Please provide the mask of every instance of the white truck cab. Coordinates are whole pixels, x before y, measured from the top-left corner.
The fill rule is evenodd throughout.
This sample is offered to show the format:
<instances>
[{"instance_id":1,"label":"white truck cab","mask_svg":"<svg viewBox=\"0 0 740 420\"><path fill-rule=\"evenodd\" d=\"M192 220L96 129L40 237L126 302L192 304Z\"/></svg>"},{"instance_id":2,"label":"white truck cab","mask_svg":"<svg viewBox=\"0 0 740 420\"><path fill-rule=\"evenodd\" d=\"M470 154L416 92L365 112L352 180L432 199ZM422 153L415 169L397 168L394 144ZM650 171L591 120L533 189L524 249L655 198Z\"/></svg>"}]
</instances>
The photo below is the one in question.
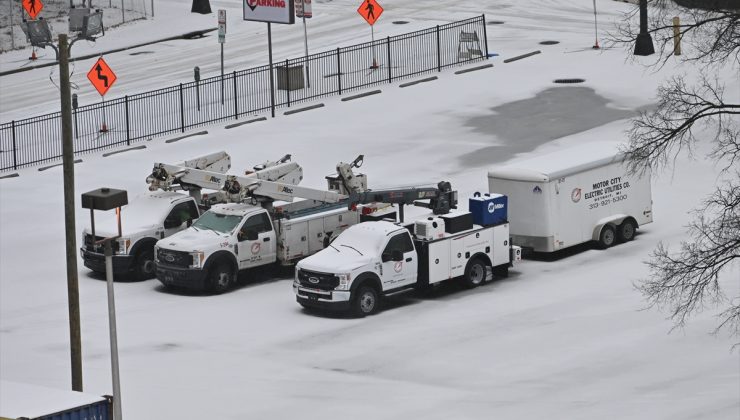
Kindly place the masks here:
<instances>
[{"instance_id":1,"label":"white truck cab","mask_svg":"<svg viewBox=\"0 0 740 420\"><path fill-rule=\"evenodd\" d=\"M154 277L154 246L157 240L168 237L187 228L200 216L199 209L194 198L180 193L163 191L145 192L136 197L121 209L122 236L112 243L114 254L112 258L114 276L128 275L140 280ZM114 218L96 218L96 238L92 238L91 230L88 226L82 233L81 255L85 266L94 272L105 273L105 258L102 244L95 244L104 238L118 236L118 229Z\"/></svg>"}]
</instances>

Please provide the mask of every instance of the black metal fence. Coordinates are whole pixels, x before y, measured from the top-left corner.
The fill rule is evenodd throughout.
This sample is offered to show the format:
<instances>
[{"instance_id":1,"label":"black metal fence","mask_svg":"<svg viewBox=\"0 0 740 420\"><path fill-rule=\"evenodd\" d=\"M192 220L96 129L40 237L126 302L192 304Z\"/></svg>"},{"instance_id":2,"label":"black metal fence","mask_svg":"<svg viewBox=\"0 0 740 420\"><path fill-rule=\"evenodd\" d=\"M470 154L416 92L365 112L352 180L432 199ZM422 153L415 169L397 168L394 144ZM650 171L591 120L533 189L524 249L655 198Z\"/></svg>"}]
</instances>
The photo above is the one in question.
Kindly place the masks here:
<instances>
[{"instance_id":1,"label":"black metal fence","mask_svg":"<svg viewBox=\"0 0 740 420\"><path fill-rule=\"evenodd\" d=\"M410 33L275 63L273 67L274 93L270 89L270 66L262 66L218 76L79 107L73 110L74 155L133 143L156 136L169 134L220 121L230 120L319 98L435 71L487 58L485 16L477 17ZM0 172L62 158L60 111L49 114L0 124Z\"/></svg>"}]
</instances>

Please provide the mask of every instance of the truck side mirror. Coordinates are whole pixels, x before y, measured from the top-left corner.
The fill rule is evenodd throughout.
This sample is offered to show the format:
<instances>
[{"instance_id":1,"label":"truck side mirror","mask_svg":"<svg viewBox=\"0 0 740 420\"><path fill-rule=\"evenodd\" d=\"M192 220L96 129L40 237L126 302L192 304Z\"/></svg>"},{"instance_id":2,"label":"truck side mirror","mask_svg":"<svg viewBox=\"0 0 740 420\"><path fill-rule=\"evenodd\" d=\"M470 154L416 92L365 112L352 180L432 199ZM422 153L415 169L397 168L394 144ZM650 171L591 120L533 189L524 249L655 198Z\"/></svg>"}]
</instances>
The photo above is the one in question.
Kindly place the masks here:
<instances>
[{"instance_id":1,"label":"truck side mirror","mask_svg":"<svg viewBox=\"0 0 740 420\"><path fill-rule=\"evenodd\" d=\"M239 233L239 240L242 241L244 240L253 241L258 239L258 233L254 230L250 229L245 232L243 231Z\"/></svg>"},{"instance_id":2,"label":"truck side mirror","mask_svg":"<svg viewBox=\"0 0 740 420\"><path fill-rule=\"evenodd\" d=\"M393 250L391 255L392 257L392 261L398 262L399 261L403 261L403 252L400 250Z\"/></svg>"},{"instance_id":3,"label":"truck side mirror","mask_svg":"<svg viewBox=\"0 0 740 420\"><path fill-rule=\"evenodd\" d=\"M381 257L382 262L387 262L391 260L391 254L386 252L382 254Z\"/></svg>"}]
</instances>

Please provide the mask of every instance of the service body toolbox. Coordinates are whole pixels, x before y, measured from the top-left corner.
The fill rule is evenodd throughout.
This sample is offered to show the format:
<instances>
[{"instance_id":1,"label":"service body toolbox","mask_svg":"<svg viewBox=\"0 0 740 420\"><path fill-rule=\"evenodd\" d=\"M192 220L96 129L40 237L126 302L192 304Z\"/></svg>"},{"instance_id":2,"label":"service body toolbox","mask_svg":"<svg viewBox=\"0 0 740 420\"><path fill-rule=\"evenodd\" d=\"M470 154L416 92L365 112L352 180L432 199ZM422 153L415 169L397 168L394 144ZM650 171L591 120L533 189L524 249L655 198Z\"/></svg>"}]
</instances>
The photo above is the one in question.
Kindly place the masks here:
<instances>
[{"instance_id":1,"label":"service body toolbox","mask_svg":"<svg viewBox=\"0 0 740 420\"><path fill-rule=\"evenodd\" d=\"M624 164L625 155L620 152L618 143L599 142L566 149L510 165L493 168L489 171L489 191L509 196L508 211L512 241L516 245L539 252L551 252L593 240L599 242L604 249L619 241L628 241L634 238L635 229L653 221L651 192L650 173L630 174Z\"/></svg>"}]
</instances>

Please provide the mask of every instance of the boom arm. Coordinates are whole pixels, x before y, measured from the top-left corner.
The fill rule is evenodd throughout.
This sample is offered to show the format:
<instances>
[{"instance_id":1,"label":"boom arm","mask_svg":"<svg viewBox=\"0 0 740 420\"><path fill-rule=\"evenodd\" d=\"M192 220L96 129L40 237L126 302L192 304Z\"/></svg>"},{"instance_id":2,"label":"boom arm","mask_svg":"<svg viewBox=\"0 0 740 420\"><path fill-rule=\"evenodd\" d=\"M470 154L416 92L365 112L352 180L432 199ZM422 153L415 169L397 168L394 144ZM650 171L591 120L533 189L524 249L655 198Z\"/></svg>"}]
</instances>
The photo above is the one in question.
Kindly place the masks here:
<instances>
[{"instance_id":1,"label":"boom arm","mask_svg":"<svg viewBox=\"0 0 740 420\"><path fill-rule=\"evenodd\" d=\"M355 207L359 204L366 204L376 202L395 204L399 204L400 221L403 222L403 205L413 204L413 205L432 209L434 214L447 214L452 209L457 208L457 191L453 191L449 182L443 181L438 183L437 188L429 187L419 187L405 188L359 192L352 192L350 195L348 205L350 209ZM427 202L418 200L430 200Z\"/></svg>"}]
</instances>

